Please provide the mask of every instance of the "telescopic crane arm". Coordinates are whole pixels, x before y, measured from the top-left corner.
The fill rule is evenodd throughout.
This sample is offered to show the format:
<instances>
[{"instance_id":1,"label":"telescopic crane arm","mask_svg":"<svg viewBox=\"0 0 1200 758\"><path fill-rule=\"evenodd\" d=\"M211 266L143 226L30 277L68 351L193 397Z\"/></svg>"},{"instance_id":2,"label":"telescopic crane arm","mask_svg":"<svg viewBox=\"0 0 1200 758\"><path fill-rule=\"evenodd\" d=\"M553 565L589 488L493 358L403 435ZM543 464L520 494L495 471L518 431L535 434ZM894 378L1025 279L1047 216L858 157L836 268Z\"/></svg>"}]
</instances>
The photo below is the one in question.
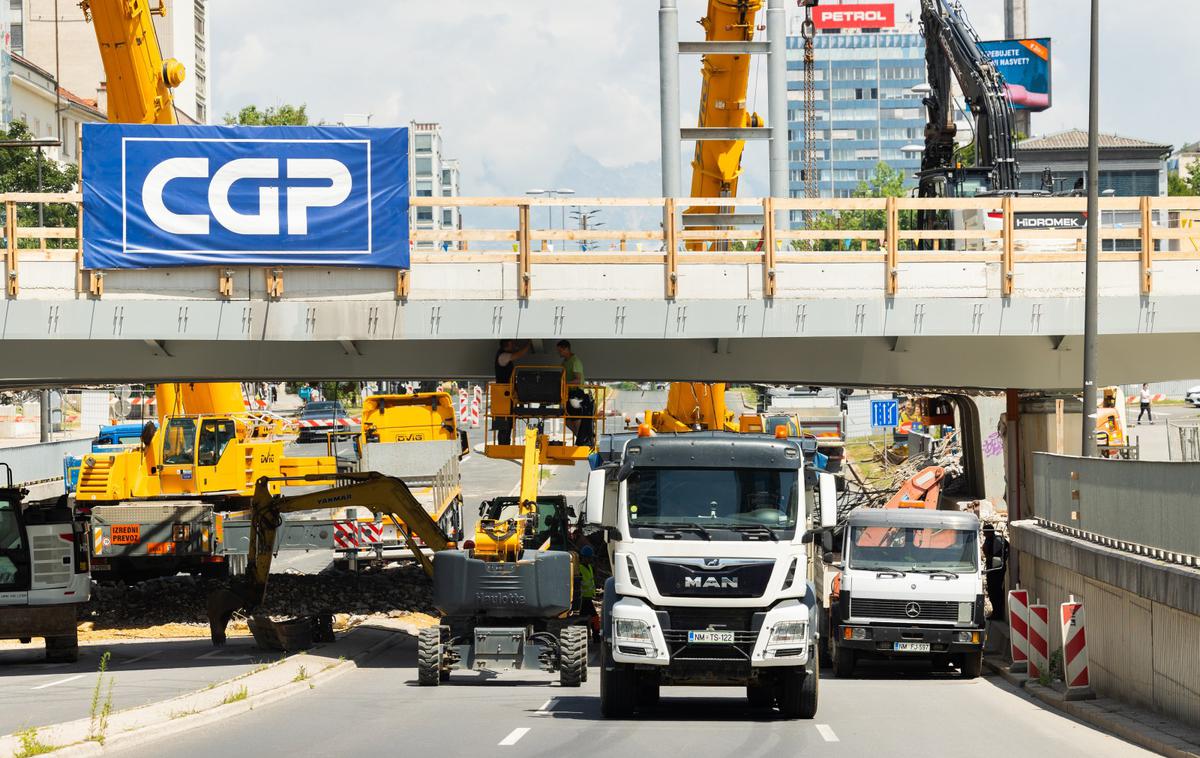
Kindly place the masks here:
<instances>
[{"instance_id":1,"label":"telescopic crane arm","mask_svg":"<svg viewBox=\"0 0 1200 758\"><path fill-rule=\"evenodd\" d=\"M165 7L160 0L158 7L151 8L149 0L81 0L79 5L94 27L105 71L108 94L108 120L113 123L177 124L171 89L184 81L185 67L176 60L163 58L154 27L152 15L166 15Z\"/></svg>"},{"instance_id":2,"label":"telescopic crane arm","mask_svg":"<svg viewBox=\"0 0 1200 758\"><path fill-rule=\"evenodd\" d=\"M1012 192L1018 188L1018 173L1014 152L1013 111L1003 80L991 59L978 45L978 36L963 15L960 6L943 0L921 0L921 21L926 44L926 60L931 93L923 100L928 114L918 196L935 197L949 194L944 181L945 173L956 169L954 109L951 77L958 82L975 122L975 167L988 170L988 189L994 192Z\"/></svg>"}]
</instances>

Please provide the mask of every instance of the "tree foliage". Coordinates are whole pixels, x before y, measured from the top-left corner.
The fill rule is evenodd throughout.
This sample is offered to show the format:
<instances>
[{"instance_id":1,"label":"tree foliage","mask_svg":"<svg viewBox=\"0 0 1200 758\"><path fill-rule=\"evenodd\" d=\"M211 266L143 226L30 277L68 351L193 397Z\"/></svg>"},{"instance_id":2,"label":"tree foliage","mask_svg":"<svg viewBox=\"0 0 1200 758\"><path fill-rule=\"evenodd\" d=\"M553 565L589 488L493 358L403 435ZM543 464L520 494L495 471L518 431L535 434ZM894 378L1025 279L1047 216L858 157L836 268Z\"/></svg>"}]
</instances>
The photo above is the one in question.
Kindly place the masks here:
<instances>
[{"instance_id":1,"label":"tree foliage","mask_svg":"<svg viewBox=\"0 0 1200 758\"><path fill-rule=\"evenodd\" d=\"M821 211L811 221L807 227L816 230L835 230L847 232L846 238L839 240L820 240L815 242L815 250L833 250L850 249L855 241L853 231L882 230L885 226L884 210L849 210L835 212ZM851 195L855 198L875 198L900 197L906 194L903 172L883 161L879 161L868 179L860 182ZM908 214L901 214L901 228L912 228L912 220ZM792 245L796 248L806 247L809 243L797 240Z\"/></svg>"},{"instance_id":2,"label":"tree foliage","mask_svg":"<svg viewBox=\"0 0 1200 758\"><path fill-rule=\"evenodd\" d=\"M278 106L268 106L261 109L255 105L248 105L244 107L236 114L225 114L224 121L226 125L258 126L309 126L309 120L306 110L306 103L296 106L289 104L282 104Z\"/></svg>"},{"instance_id":3,"label":"tree foliage","mask_svg":"<svg viewBox=\"0 0 1200 758\"><path fill-rule=\"evenodd\" d=\"M1168 194L1172 196L1187 196L1200 195L1200 160L1191 160L1183 177L1177 172L1170 173L1168 177Z\"/></svg>"},{"instance_id":4,"label":"tree foliage","mask_svg":"<svg viewBox=\"0 0 1200 758\"><path fill-rule=\"evenodd\" d=\"M39 187L38 176L38 150L32 148L7 148L0 150L0 192L37 192ZM41 191L51 193L61 193L73 191L79 183L78 166L71 164L61 164L43 154L41 161L42 176ZM76 206L72 203L43 203L43 225L47 227L74 227L77 222ZM17 206L18 226L29 227L38 226L38 211L37 204L22 204ZM30 140L33 136L23 122L15 121L9 125L5 138L12 140ZM39 243L33 239L22 239L21 247L37 247ZM47 247L63 247L64 240L46 240Z\"/></svg>"}]
</instances>

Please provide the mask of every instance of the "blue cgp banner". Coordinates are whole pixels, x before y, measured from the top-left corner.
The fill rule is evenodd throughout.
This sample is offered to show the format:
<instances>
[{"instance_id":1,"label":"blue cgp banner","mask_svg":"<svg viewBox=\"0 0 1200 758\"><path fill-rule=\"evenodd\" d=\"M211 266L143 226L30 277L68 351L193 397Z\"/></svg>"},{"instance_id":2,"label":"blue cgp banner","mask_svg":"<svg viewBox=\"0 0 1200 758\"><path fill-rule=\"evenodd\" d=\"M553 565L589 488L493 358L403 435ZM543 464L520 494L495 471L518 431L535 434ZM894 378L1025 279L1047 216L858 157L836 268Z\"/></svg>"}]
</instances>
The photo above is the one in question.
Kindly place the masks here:
<instances>
[{"instance_id":1,"label":"blue cgp banner","mask_svg":"<svg viewBox=\"0 0 1200 758\"><path fill-rule=\"evenodd\" d=\"M407 128L173 126L85 123L83 161L83 259L86 268L119 269L199 265L295 265L409 268L408 133Z\"/></svg>"}]
</instances>

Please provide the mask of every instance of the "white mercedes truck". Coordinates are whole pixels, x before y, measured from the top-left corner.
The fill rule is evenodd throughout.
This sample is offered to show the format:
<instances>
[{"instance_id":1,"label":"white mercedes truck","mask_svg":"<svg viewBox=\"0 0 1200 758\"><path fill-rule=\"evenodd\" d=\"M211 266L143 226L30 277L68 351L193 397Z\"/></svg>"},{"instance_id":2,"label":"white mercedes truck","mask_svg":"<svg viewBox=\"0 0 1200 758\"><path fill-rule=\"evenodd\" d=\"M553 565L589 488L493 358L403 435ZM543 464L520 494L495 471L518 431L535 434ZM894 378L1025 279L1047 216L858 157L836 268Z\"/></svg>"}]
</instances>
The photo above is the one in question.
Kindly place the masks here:
<instances>
[{"instance_id":1,"label":"white mercedes truck","mask_svg":"<svg viewBox=\"0 0 1200 758\"><path fill-rule=\"evenodd\" d=\"M980 521L973 513L909 508L872 509L861 507L849 512L844 525L840 562L820 567L841 571L828 601L828 643L836 676L850 677L860 661L868 659L928 659L941 669L957 664L963 677L971 679L980 675L986 628L983 595L983 569L980 558Z\"/></svg>"},{"instance_id":2,"label":"white mercedes truck","mask_svg":"<svg viewBox=\"0 0 1200 758\"><path fill-rule=\"evenodd\" d=\"M778 708L786 718L813 718L818 706L818 599L807 575L814 530L833 525L836 517L834 478L804 465L815 448L814 442L726 432L695 432L682 434L617 438L602 446L589 477L586 510L588 521L604 528L614 575L605 584L602 623L601 712L607 717L621 717L656 705L662 685L742 686L752 708Z\"/></svg>"}]
</instances>

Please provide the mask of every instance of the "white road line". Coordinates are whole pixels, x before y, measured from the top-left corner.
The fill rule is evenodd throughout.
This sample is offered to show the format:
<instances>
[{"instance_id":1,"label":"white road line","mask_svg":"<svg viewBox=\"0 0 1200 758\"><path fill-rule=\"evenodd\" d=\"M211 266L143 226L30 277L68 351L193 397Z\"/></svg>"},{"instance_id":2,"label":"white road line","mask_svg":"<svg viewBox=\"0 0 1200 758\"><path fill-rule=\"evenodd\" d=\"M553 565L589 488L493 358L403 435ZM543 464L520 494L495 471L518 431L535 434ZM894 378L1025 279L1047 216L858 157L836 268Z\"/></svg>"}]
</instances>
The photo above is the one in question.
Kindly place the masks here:
<instances>
[{"instance_id":1,"label":"white road line","mask_svg":"<svg viewBox=\"0 0 1200 758\"><path fill-rule=\"evenodd\" d=\"M33 690L39 690L66 683L84 678L85 674L80 674L72 676L30 688Z\"/></svg>"},{"instance_id":2,"label":"white road line","mask_svg":"<svg viewBox=\"0 0 1200 758\"><path fill-rule=\"evenodd\" d=\"M817 724L816 728L819 733L826 742L839 742L839 739L831 727L825 724Z\"/></svg>"},{"instance_id":3,"label":"white road line","mask_svg":"<svg viewBox=\"0 0 1200 758\"><path fill-rule=\"evenodd\" d=\"M556 703L557 698L552 698L541 705L539 709L533 715L542 716L550 715Z\"/></svg>"},{"instance_id":4,"label":"white road line","mask_svg":"<svg viewBox=\"0 0 1200 758\"><path fill-rule=\"evenodd\" d=\"M135 663L157 655L157 650L125 661L118 661L117 664L125 665Z\"/></svg>"},{"instance_id":5,"label":"white road line","mask_svg":"<svg viewBox=\"0 0 1200 758\"><path fill-rule=\"evenodd\" d=\"M511 733L498 743L498 746L510 746L514 745L526 734L530 731L530 728L516 728Z\"/></svg>"}]
</instances>

